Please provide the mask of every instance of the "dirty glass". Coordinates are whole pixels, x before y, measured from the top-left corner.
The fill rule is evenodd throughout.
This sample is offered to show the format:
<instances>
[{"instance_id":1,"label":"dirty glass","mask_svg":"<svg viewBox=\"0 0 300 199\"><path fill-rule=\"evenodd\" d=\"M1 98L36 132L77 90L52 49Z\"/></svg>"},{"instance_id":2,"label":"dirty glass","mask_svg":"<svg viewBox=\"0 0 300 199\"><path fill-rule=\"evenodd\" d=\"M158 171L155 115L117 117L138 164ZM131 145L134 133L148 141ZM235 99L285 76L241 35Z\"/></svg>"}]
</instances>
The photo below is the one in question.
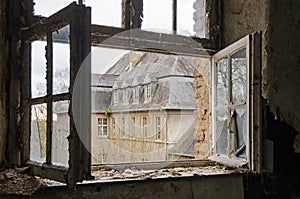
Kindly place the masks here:
<instances>
[{"instance_id":1,"label":"dirty glass","mask_svg":"<svg viewBox=\"0 0 300 199\"><path fill-rule=\"evenodd\" d=\"M70 51L69 36L70 30L69 26L65 26L65 27L52 34L53 42L53 94L59 94L68 92L70 84Z\"/></svg>"},{"instance_id":2,"label":"dirty glass","mask_svg":"<svg viewBox=\"0 0 300 199\"><path fill-rule=\"evenodd\" d=\"M45 49L47 45L46 38L41 39L43 40L32 42L31 47L31 97L34 98L39 97L46 96L47 89L46 82L46 51Z\"/></svg>"},{"instance_id":3,"label":"dirty glass","mask_svg":"<svg viewBox=\"0 0 300 199\"><path fill-rule=\"evenodd\" d=\"M39 104L31 106L31 124L30 145L30 160L37 162L42 163L46 161L46 136L47 124L46 126L47 118L47 105L45 104Z\"/></svg>"},{"instance_id":4,"label":"dirty glass","mask_svg":"<svg viewBox=\"0 0 300 199\"><path fill-rule=\"evenodd\" d=\"M217 83L216 98L217 106L223 106L228 104L228 60L229 59L225 58L220 60L217 62Z\"/></svg>"},{"instance_id":5,"label":"dirty glass","mask_svg":"<svg viewBox=\"0 0 300 199\"><path fill-rule=\"evenodd\" d=\"M69 136L70 132L70 118L68 113L69 105L69 101L59 101L57 102L53 102L53 110L52 129L53 127L52 134L52 148L51 152L52 158L52 164L60 166L68 166L69 155L69 151L68 150L69 146L67 137Z\"/></svg>"},{"instance_id":6,"label":"dirty glass","mask_svg":"<svg viewBox=\"0 0 300 199\"><path fill-rule=\"evenodd\" d=\"M246 102L246 82L247 66L246 53L246 49L242 49L231 56L231 79L232 91L231 96L232 94L232 98L231 100L233 104L242 104Z\"/></svg>"},{"instance_id":7,"label":"dirty glass","mask_svg":"<svg viewBox=\"0 0 300 199\"><path fill-rule=\"evenodd\" d=\"M215 137L216 143L216 149L218 154L227 155L228 153L228 115L228 111L226 110L219 110L221 111L216 111L215 117L216 125L216 133Z\"/></svg>"},{"instance_id":8,"label":"dirty glass","mask_svg":"<svg viewBox=\"0 0 300 199\"><path fill-rule=\"evenodd\" d=\"M231 146L231 156L241 157L242 158L246 158L246 154L247 132L247 117L246 106L242 106L244 107L240 107L233 109L231 109L231 121L233 125L232 126L235 126L235 130L234 132L234 128L230 127L231 125L229 124L229 130L231 135L235 135L230 139L232 139Z\"/></svg>"}]
</instances>

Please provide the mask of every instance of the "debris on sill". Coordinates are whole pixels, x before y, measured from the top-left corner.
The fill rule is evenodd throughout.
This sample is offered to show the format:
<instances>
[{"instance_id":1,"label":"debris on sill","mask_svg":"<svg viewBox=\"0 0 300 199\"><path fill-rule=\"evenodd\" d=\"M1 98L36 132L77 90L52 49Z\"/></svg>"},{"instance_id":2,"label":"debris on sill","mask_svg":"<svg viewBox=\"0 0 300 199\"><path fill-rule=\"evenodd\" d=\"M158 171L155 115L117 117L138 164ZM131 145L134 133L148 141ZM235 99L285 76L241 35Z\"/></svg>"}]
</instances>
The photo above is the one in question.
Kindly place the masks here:
<instances>
[{"instance_id":1,"label":"debris on sill","mask_svg":"<svg viewBox=\"0 0 300 199\"><path fill-rule=\"evenodd\" d=\"M9 169L3 170L5 171L0 172L0 194L4 194L23 195L30 195L37 191L39 189L43 187L52 186L61 184L63 184L58 182L33 176L30 175L30 169L29 167L25 167L23 168Z\"/></svg>"},{"instance_id":2,"label":"debris on sill","mask_svg":"<svg viewBox=\"0 0 300 199\"><path fill-rule=\"evenodd\" d=\"M100 181L116 180L125 179L149 179L162 178L175 177L202 176L209 175L226 174L230 174L239 172L239 170L230 168L230 167L219 165L213 165L215 166L197 167L182 167L162 169L148 170L130 168L120 171L112 169L112 170L105 169L101 169L97 171L93 171L92 174L95 178L95 180Z\"/></svg>"}]
</instances>

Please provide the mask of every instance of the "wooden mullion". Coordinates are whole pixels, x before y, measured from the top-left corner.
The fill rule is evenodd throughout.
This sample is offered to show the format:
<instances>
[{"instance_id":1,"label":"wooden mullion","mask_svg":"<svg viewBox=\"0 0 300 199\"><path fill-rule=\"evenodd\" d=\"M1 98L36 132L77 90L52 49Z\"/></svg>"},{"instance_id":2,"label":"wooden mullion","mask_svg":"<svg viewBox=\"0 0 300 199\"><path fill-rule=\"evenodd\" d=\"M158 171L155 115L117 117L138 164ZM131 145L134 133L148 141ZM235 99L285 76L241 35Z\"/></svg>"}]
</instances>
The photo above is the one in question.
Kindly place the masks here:
<instances>
[{"instance_id":1,"label":"wooden mullion","mask_svg":"<svg viewBox=\"0 0 300 199\"><path fill-rule=\"evenodd\" d=\"M27 42L23 41L20 42L22 42L21 47L22 45L21 52L21 56L22 61L21 74L23 74L21 77L21 85L24 85L23 86L21 90L21 109L23 114L21 114L21 132L24 132L21 134L23 145L22 144L21 156L21 164L23 165L30 157L30 132L31 110L30 106L31 107L28 103L28 99L30 98L31 86L31 67L30 69L31 61L31 44Z\"/></svg>"},{"instance_id":2,"label":"wooden mullion","mask_svg":"<svg viewBox=\"0 0 300 199\"><path fill-rule=\"evenodd\" d=\"M52 149L52 120L53 115L52 100L51 95L52 97L53 81L53 48L52 33L48 33L47 36L47 45L46 50L47 68L46 72L47 88L47 129L46 133L47 137L46 142L46 162L47 164L51 164Z\"/></svg>"},{"instance_id":3,"label":"wooden mullion","mask_svg":"<svg viewBox=\"0 0 300 199\"><path fill-rule=\"evenodd\" d=\"M177 31L177 0L173 0L172 9L172 13L173 11L172 16L172 22L173 20L172 26L172 30L175 35Z\"/></svg>"}]
</instances>

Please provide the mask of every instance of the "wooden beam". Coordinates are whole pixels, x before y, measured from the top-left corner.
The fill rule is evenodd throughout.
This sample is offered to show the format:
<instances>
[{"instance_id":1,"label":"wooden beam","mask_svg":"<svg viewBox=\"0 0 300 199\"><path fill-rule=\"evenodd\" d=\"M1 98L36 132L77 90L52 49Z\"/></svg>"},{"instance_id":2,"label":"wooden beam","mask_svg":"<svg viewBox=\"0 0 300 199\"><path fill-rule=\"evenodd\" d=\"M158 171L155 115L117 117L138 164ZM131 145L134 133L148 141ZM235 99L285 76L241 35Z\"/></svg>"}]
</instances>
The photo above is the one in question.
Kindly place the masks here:
<instances>
[{"instance_id":1,"label":"wooden beam","mask_svg":"<svg viewBox=\"0 0 300 199\"><path fill-rule=\"evenodd\" d=\"M210 41L207 39L193 38L180 35L176 35L152 32L135 29L136 30L126 30L122 28L117 28L104 26L92 25L92 45L101 47L116 48L132 50L151 51L163 51L167 52L171 54L183 54L195 56L209 56L215 53L215 50L210 48Z\"/></svg>"}]
</instances>

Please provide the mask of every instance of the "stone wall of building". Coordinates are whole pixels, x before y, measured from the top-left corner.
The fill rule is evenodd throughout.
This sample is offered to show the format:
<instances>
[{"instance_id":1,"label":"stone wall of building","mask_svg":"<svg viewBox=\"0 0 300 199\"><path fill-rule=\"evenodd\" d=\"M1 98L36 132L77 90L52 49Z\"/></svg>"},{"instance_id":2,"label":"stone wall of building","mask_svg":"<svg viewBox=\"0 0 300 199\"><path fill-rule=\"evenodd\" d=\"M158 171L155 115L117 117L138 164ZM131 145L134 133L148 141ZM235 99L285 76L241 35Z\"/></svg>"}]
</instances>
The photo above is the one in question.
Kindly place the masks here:
<instances>
[{"instance_id":1,"label":"stone wall of building","mask_svg":"<svg viewBox=\"0 0 300 199\"><path fill-rule=\"evenodd\" d=\"M209 155L210 147L210 120L211 112L210 108L211 96L210 90L211 84L211 73L210 60L206 58L201 58L196 60L194 75L195 79L194 84L194 89L196 105L197 110L196 110L194 115L195 119L195 127L196 131L195 134L195 138L197 142L195 145L194 149L197 159L205 158Z\"/></svg>"}]
</instances>

